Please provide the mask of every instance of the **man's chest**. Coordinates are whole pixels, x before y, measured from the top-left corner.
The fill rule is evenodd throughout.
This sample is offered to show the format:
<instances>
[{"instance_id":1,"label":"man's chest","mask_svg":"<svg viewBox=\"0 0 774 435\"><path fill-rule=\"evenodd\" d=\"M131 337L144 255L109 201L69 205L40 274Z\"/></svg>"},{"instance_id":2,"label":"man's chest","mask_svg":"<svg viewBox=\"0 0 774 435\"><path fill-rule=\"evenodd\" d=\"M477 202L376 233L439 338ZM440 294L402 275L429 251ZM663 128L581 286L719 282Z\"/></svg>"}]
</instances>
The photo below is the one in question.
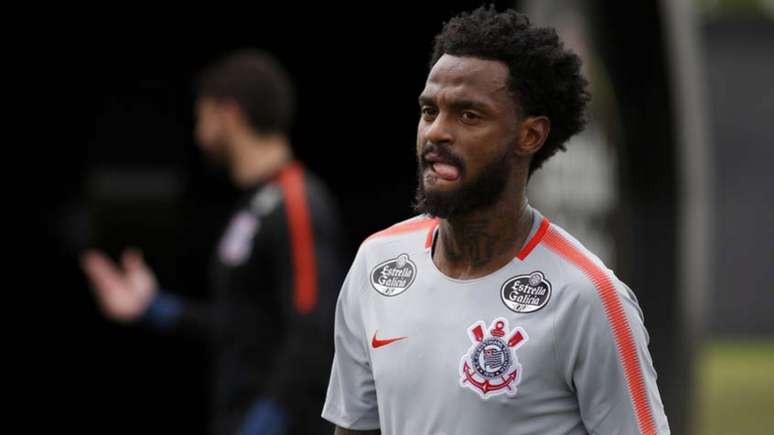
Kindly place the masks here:
<instances>
[{"instance_id":1,"label":"man's chest","mask_svg":"<svg viewBox=\"0 0 774 435\"><path fill-rule=\"evenodd\" d=\"M364 335L367 339L374 378L381 403L387 400L444 399L443 403L476 406L483 401L506 404L519 400L526 395L538 396L549 389L562 388L557 373L552 320L548 308L530 312L516 312L502 300L502 286L510 277L482 281L473 285L454 286L442 277L417 275L410 287L393 296L386 296L375 286L363 300Z\"/></svg>"}]
</instances>

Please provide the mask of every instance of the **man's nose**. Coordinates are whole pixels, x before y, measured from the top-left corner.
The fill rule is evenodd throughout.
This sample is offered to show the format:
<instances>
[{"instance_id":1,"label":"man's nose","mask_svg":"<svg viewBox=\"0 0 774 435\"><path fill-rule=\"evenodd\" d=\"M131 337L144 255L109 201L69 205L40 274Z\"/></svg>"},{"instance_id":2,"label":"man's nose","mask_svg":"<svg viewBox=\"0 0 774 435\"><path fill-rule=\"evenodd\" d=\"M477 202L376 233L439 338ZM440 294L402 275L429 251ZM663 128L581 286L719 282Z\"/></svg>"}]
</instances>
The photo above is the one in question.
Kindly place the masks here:
<instances>
[{"instance_id":1,"label":"man's nose","mask_svg":"<svg viewBox=\"0 0 774 435\"><path fill-rule=\"evenodd\" d=\"M449 117L443 113L439 113L431 123L425 128L424 135L425 142L429 142L438 144L441 143L449 144L453 142L454 137Z\"/></svg>"}]
</instances>

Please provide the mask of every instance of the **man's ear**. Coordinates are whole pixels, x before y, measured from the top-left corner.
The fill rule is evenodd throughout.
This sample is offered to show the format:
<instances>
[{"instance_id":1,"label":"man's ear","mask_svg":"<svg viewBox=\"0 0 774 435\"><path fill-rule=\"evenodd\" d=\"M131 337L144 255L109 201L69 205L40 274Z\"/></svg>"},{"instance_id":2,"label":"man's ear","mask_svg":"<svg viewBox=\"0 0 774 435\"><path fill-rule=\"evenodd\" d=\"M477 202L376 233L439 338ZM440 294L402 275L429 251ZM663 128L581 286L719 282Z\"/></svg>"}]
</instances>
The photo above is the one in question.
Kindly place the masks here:
<instances>
[{"instance_id":1,"label":"man's ear","mask_svg":"<svg viewBox=\"0 0 774 435\"><path fill-rule=\"evenodd\" d=\"M534 155L544 144L550 132L550 120L545 116L539 116L535 117L527 117L521 124L519 128L519 140L517 145L513 151L518 155L524 157Z\"/></svg>"}]
</instances>

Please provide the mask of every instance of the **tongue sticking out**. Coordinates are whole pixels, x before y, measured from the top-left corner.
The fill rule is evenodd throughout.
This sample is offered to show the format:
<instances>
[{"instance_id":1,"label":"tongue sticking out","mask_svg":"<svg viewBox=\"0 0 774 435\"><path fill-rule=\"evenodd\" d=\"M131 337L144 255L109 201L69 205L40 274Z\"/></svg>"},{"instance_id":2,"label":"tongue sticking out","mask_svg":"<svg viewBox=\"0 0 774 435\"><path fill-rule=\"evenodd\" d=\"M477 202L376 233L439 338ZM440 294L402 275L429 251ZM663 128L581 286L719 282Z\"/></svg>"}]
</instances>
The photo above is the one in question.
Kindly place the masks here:
<instances>
[{"instance_id":1,"label":"tongue sticking out","mask_svg":"<svg viewBox=\"0 0 774 435\"><path fill-rule=\"evenodd\" d=\"M459 169L455 166L443 163L438 162L433 164L433 170L443 179L451 181L459 178Z\"/></svg>"}]
</instances>

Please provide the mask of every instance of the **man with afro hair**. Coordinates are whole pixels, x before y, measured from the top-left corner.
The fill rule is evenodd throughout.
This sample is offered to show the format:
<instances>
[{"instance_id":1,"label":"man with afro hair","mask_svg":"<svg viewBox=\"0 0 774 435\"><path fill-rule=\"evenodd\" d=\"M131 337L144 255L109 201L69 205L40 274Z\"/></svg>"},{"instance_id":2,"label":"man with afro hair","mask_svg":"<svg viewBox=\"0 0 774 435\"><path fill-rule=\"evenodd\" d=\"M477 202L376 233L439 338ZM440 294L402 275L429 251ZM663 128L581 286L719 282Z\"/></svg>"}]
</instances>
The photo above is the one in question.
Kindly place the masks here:
<instances>
[{"instance_id":1,"label":"man with afro hair","mask_svg":"<svg viewBox=\"0 0 774 435\"><path fill-rule=\"evenodd\" d=\"M530 177L575 134L584 129L588 93L579 57L564 47L553 29L532 26L527 17L512 10L500 13L492 7L482 7L449 20L436 38L425 86L419 97L420 115L417 136L418 183L414 205L417 215L372 235L362 243L341 290L336 309L335 354L323 417L337 425L336 434L442 435L503 434L661 434L669 432L649 351L643 316L634 293L578 241L529 205L525 191Z\"/></svg>"}]
</instances>

